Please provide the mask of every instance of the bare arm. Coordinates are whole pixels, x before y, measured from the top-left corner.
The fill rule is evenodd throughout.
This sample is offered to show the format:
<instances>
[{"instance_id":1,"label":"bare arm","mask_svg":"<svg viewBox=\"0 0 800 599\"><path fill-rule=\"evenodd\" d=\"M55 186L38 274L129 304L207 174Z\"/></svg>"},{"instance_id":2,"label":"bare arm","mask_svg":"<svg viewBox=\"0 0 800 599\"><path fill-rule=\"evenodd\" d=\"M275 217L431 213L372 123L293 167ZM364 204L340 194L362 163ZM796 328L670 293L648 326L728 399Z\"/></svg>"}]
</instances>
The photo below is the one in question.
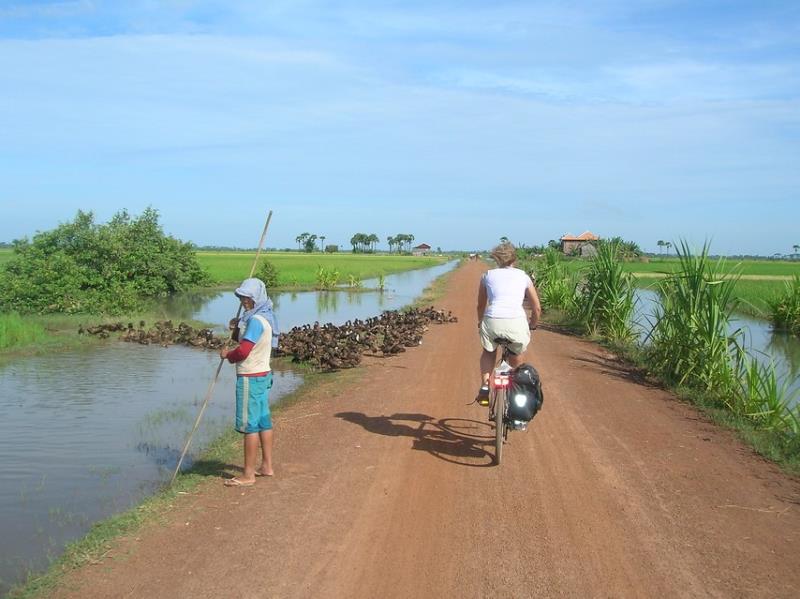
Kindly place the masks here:
<instances>
[{"instance_id":1,"label":"bare arm","mask_svg":"<svg viewBox=\"0 0 800 599\"><path fill-rule=\"evenodd\" d=\"M478 292L477 303L477 316L478 324L480 325L484 315L485 310L487 306L487 294L483 279L481 280Z\"/></svg>"},{"instance_id":2,"label":"bare arm","mask_svg":"<svg viewBox=\"0 0 800 599\"><path fill-rule=\"evenodd\" d=\"M533 283L529 283L526 290L526 294L531 306L531 314L529 324L530 329L535 329L538 325L541 314L541 306L538 293Z\"/></svg>"}]
</instances>

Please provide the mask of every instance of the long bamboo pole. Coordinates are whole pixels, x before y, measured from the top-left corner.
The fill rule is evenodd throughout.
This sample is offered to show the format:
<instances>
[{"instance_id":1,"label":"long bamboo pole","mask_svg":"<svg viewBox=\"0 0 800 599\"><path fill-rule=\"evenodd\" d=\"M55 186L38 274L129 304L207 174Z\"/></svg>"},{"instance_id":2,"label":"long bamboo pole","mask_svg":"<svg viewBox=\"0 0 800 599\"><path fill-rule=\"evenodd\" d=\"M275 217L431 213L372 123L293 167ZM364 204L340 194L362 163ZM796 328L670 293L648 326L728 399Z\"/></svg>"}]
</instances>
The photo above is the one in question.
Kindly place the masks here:
<instances>
[{"instance_id":1,"label":"long bamboo pole","mask_svg":"<svg viewBox=\"0 0 800 599\"><path fill-rule=\"evenodd\" d=\"M188 436L177 464L171 480L170 485L174 483L183 461L190 445L192 438L199 426L203 415L213 394L213 391L225 360L221 357L214 376L211 382L206 396L192 428ZM255 271L258 259L260 255L272 216L272 211L270 210L260 239L256 255L248 278L252 277ZM241 314L242 306L240 302L235 319L238 320Z\"/></svg>"}]
</instances>

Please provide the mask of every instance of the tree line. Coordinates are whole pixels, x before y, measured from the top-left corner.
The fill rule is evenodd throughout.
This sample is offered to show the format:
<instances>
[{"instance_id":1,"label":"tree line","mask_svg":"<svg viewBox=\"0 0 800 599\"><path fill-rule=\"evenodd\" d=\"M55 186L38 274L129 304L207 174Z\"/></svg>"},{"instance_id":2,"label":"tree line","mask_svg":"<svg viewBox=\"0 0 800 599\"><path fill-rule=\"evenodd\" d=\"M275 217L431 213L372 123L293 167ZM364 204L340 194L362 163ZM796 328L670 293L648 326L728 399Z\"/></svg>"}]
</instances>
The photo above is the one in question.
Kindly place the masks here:
<instances>
[{"instance_id":1,"label":"tree line","mask_svg":"<svg viewBox=\"0 0 800 599\"><path fill-rule=\"evenodd\" d=\"M325 245L326 236L303 232L296 237L295 241L298 245L298 250L310 253L316 251L334 252L338 251L338 245ZM359 232L354 234L350 239L353 253L368 253L375 252L380 241L379 236L373 233L368 234ZM386 238L390 253L411 252L411 245L415 239L413 234L400 233Z\"/></svg>"}]
</instances>

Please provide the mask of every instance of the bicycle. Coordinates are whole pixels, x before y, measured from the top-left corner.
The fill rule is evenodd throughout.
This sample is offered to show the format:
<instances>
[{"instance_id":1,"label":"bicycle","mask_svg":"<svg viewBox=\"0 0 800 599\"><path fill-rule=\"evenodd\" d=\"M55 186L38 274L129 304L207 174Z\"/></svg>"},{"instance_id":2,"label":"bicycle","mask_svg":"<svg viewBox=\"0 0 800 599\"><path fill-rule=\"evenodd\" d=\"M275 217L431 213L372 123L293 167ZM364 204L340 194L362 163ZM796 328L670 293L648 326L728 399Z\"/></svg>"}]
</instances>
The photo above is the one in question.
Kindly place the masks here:
<instances>
[{"instance_id":1,"label":"bicycle","mask_svg":"<svg viewBox=\"0 0 800 599\"><path fill-rule=\"evenodd\" d=\"M498 466L501 462L503 445L507 439L509 428L509 423L507 417L507 391L511 383L511 372L512 368L506 361L510 354L508 346L512 342L507 339L499 338L494 341L503 348L500 364L495 367L490 378L490 388L489 419L495 423L495 461Z\"/></svg>"}]
</instances>

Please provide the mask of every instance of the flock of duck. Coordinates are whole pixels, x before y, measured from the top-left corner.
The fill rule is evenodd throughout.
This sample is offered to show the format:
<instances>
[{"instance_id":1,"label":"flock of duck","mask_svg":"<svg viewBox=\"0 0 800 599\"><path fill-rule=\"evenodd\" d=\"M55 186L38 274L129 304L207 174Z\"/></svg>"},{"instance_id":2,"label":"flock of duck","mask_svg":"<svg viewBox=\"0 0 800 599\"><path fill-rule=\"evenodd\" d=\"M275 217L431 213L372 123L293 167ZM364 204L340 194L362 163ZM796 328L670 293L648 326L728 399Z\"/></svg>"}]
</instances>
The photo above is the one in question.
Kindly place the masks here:
<instances>
[{"instance_id":1,"label":"flock of duck","mask_svg":"<svg viewBox=\"0 0 800 599\"><path fill-rule=\"evenodd\" d=\"M316 323L293 328L289 331L280 335L278 349L273 352L277 356L291 356L293 361L306 363L321 371L329 371L355 367L360 364L364 355L388 356L403 352L408 348L421 344L423 334L431 323L442 324L458 321L451 313L429 307L384 312L379 316L363 320L358 319L347 322L340 326ZM219 349L229 341L229 337L216 335L208 328L194 328L182 322L176 326L169 320L157 322L148 329L144 321L140 321L137 328L132 322L126 325L121 322L79 328L79 334L87 334L107 338L113 333L120 333L119 337L122 341L166 346L176 344L212 350Z\"/></svg>"}]
</instances>

